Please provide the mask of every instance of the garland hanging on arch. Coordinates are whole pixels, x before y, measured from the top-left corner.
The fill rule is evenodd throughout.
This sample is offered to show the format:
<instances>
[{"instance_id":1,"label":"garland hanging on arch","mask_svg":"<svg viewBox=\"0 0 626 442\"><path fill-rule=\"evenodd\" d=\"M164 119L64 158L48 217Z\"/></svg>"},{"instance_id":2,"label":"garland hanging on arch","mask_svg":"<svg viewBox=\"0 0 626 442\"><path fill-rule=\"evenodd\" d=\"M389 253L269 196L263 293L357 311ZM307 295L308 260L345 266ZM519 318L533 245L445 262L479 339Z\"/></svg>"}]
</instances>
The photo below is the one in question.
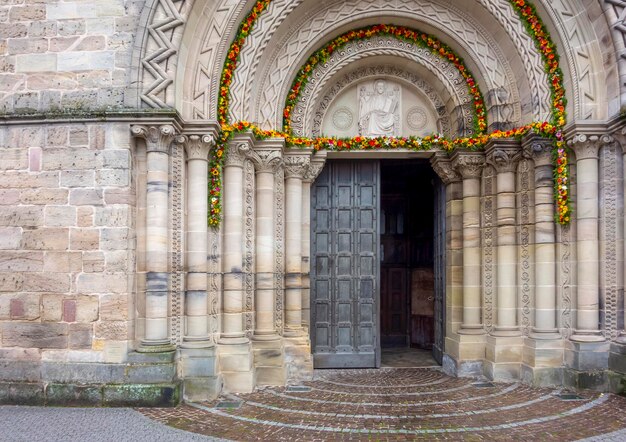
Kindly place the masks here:
<instances>
[{"instance_id":1,"label":"garland hanging on arch","mask_svg":"<svg viewBox=\"0 0 626 442\"><path fill-rule=\"evenodd\" d=\"M562 71L559 66L558 52L533 4L526 0L508 0L523 23L542 57L551 92L551 108L550 121L533 123L507 131L496 131L486 134L487 122L484 101L478 85L460 57L455 54L451 48L432 36L400 26L382 24L350 31L335 39L314 53L299 71L288 95L283 115L283 132L262 130L247 120L229 124L230 88L242 49L259 16L267 9L272 0L258 0L241 24L228 52L222 73L218 101L218 120L222 127L222 133L210 159L209 204L208 223L213 227L219 226L221 219L222 169L227 143L235 133L250 131L259 139L274 137L285 138L288 145L296 147L313 147L317 150L325 149L336 150L406 149L419 151L439 148L448 151L458 148L481 150L490 139L515 137L520 138L530 132L553 139L554 187L555 200L557 208L555 216L557 222L566 226L571 220L571 213L569 187L569 159L562 130L566 122L566 102ZM290 119L291 112L314 67L324 63L334 51L351 41L370 38L376 35L392 36L420 45L455 65L467 83L470 94L474 99L474 134L469 137L462 137L451 140L439 135L391 138L387 137L371 138L358 136L351 138L321 137L315 139L292 136Z\"/></svg>"}]
</instances>

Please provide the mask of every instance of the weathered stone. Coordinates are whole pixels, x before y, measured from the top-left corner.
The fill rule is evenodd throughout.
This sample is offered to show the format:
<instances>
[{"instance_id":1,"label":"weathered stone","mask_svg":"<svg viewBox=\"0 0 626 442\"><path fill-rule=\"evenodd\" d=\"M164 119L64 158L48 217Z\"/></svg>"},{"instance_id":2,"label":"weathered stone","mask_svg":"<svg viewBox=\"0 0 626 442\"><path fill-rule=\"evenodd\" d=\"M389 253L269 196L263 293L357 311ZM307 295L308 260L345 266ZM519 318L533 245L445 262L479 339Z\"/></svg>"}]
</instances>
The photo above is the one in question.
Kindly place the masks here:
<instances>
[{"instance_id":1,"label":"weathered stone","mask_svg":"<svg viewBox=\"0 0 626 442\"><path fill-rule=\"evenodd\" d=\"M70 230L70 249L75 250L95 250L99 249L99 241L100 233L99 229L87 228L76 228Z\"/></svg>"},{"instance_id":2,"label":"weathered stone","mask_svg":"<svg viewBox=\"0 0 626 442\"><path fill-rule=\"evenodd\" d=\"M109 386L104 386L104 404L107 406L129 406L133 407L138 406L171 407L178 405L180 398L180 387L177 383L167 385L131 385Z\"/></svg>"},{"instance_id":3,"label":"weathered stone","mask_svg":"<svg viewBox=\"0 0 626 442\"><path fill-rule=\"evenodd\" d=\"M43 271L43 252L27 251L0 251L0 271L31 272L36 272Z\"/></svg>"},{"instance_id":4,"label":"weathered stone","mask_svg":"<svg viewBox=\"0 0 626 442\"><path fill-rule=\"evenodd\" d=\"M0 227L0 250L7 250L18 249L20 246L22 238L22 227Z\"/></svg>"},{"instance_id":5,"label":"weathered stone","mask_svg":"<svg viewBox=\"0 0 626 442\"><path fill-rule=\"evenodd\" d=\"M67 227L76 225L77 215L76 207L70 206L46 206L44 211L45 221L45 225L48 227Z\"/></svg>"},{"instance_id":6,"label":"weathered stone","mask_svg":"<svg viewBox=\"0 0 626 442\"><path fill-rule=\"evenodd\" d=\"M41 377L40 369L41 365L39 361L24 361L0 359L0 381L11 381L32 382L36 382L40 381Z\"/></svg>"},{"instance_id":7,"label":"weathered stone","mask_svg":"<svg viewBox=\"0 0 626 442\"><path fill-rule=\"evenodd\" d=\"M82 257L80 252L67 252L65 251L61 252L47 251L44 256L44 272L63 273L71 273L80 272L82 268Z\"/></svg>"},{"instance_id":8,"label":"weathered stone","mask_svg":"<svg viewBox=\"0 0 626 442\"><path fill-rule=\"evenodd\" d=\"M70 189L70 204L78 206L84 205L91 206L98 206L103 204L103 194L102 190L98 189Z\"/></svg>"},{"instance_id":9,"label":"weathered stone","mask_svg":"<svg viewBox=\"0 0 626 442\"><path fill-rule=\"evenodd\" d=\"M98 321L95 326L95 335L98 339L113 340L117 341L128 340L132 338L130 333L129 322L123 321Z\"/></svg>"},{"instance_id":10,"label":"weathered stone","mask_svg":"<svg viewBox=\"0 0 626 442\"><path fill-rule=\"evenodd\" d=\"M62 320L62 315L63 311L62 309L63 295L57 294L44 294L41 301L42 305L41 310L41 317L42 321L51 322L58 322Z\"/></svg>"},{"instance_id":11,"label":"weathered stone","mask_svg":"<svg viewBox=\"0 0 626 442\"><path fill-rule=\"evenodd\" d=\"M76 284L76 291L79 293L91 294L96 293L123 293L128 292L128 282L125 274L83 273L78 276Z\"/></svg>"},{"instance_id":12,"label":"weathered stone","mask_svg":"<svg viewBox=\"0 0 626 442\"><path fill-rule=\"evenodd\" d=\"M126 250L131 247L130 240L132 239L130 229L126 228L120 228L109 227L101 229L101 250Z\"/></svg>"},{"instance_id":13,"label":"weathered stone","mask_svg":"<svg viewBox=\"0 0 626 442\"><path fill-rule=\"evenodd\" d=\"M99 300L97 296L79 296L76 301L76 321L85 323L86 322L92 322L98 320L99 308Z\"/></svg>"},{"instance_id":14,"label":"weathered stone","mask_svg":"<svg viewBox=\"0 0 626 442\"><path fill-rule=\"evenodd\" d=\"M46 405L51 406L68 406L72 407L89 406L100 406L102 403L102 386L88 386L72 384L48 384L46 387Z\"/></svg>"},{"instance_id":15,"label":"weathered stone","mask_svg":"<svg viewBox=\"0 0 626 442\"><path fill-rule=\"evenodd\" d=\"M93 324L70 324L69 333L69 348L74 349L90 349L92 345L93 333Z\"/></svg>"},{"instance_id":16,"label":"weathered stone","mask_svg":"<svg viewBox=\"0 0 626 442\"><path fill-rule=\"evenodd\" d=\"M40 348L67 348L68 338L68 325L60 323L44 323L40 324L34 323L11 322L0 324L0 328L2 331L2 345L7 346L33 347Z\"/></svg>"},{"instance_id":17,"label":"weathered stone","mask_svg":"<svg viewBox=\"0 0 626 442\"><path fill-rule=\"evenodd\" d=\"M44 388L43 385L38 383L23 383L25 382L16 383L12 382L8 383L0 382L0 404L15 405L21 405L40 406L45 404Z\"/></svg>"},{"instance_id":18,"label":"weathered stone","mask_svg":"<svg viewBox=\"0 0 626 442\"><path fill-rule=\"evenodd\" d=\"M89 187L93 188L95 185L95 171L91 170L65 170L61 171L60 180L60 186L65 187Z\"/></svg>"},{"instance_id":19,"label":"weathered stone","mask_svg":"<svg viewBox=\"0 0 626 442\"><path fill-rule=\"evenodd\" d=\"M28 277L24 278L22 286L24 291L39 292L43 292L64 293L69 291L70 287L70 275L63 273L29 273Z\"/></svg>"},{"instance_id":20,"label":"weathered stone","mask_svg":"<svg viewBox=\"0 0 626 442\"><path fill-rule=\"evenodd\" d=\"M123 227L127 226L131 223L130 216L130 212L128 206L124 205L116 205L112 206L107 206L100 208L96 208L94 222L96 226L117 227Z\"/></svg>"},{"instance_id":21,"label":"weathered stone","mask_svg":"<svg viewBox=\"0 0 626 442\"><path fill-rule=\"evenodd\" d=\"M67 250L69 245L69 228L52 228L41 228L33 230L24 231L22 237L22 249L39 250Z\"/></svg>"},{"instance_id":22,"label":"weathered stone","mask_svg":"<svg viewBox=\"0 0 626 442\"><path fill-rule=\"evenodd\" d=\"M129 303L128 295L124 294L106 294L101 296L100 301L100 319L103 321L125 321L129 319L128 303Z\"/></svg>"},{"instance_id":23,"label":"weathered stone","mask_svg":"<svg viewBox=\"0 0 626 442\"><path fill-rule=\"evenodd\" d=\"M44 219L43 206L0 206L0 226L32 227L37 227L43 225ZM22 241L25 239L22 236ZM22 233L29 233L27 231Z\"/></svg>"}]
</instances>

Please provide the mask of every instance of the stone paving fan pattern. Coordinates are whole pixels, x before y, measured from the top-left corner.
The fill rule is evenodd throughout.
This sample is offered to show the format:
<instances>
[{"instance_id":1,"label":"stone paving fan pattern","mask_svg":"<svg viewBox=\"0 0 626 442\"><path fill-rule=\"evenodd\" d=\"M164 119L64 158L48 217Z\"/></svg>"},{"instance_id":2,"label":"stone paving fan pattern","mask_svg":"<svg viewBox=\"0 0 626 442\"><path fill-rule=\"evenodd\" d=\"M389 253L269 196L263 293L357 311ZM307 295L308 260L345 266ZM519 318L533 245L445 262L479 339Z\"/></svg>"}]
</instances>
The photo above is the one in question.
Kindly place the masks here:
<instances>
[{"instance_id":1,"label":"stone paving fan pattern","mask_svg":"<svg viewBox=\"0 0 626 442\"><path fill-rule=\"evenodd\" d=\"M249 394L227 395L220 400L231 402L231 407L217 408L218 401L184 405L174 409L141 409L147 416L169 425L198 433L235 440L408 440L420 439L443 440L576 440L626 429L626 398L589 392L578 394L579 399L564 400L568 392L562 389L539 389L516 383L493 383L449 377L435 369L381 369L377 370L344 370L316 371L315 380L299 385L308 388L272 387Z\"/></svg>"}]
</instances>

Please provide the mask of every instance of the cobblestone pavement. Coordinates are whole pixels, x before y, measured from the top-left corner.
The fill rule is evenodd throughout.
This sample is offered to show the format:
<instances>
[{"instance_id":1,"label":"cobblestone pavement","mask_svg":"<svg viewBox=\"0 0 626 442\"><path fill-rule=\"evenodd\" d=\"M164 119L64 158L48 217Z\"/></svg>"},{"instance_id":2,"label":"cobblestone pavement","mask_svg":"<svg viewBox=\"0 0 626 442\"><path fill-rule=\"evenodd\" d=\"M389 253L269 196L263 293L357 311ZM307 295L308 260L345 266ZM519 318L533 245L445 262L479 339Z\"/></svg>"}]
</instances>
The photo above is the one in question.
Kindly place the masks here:
<instances>
[{"instance_id":1,"label":"cobblestone pavement","mask_svg":"<svg viewBox=\"0 0 626 442\"><path fill-rule=\"evenodd\" d=\"M317 371L314 380L297 386L267 388L250 394L228 395L209 403L183 405L173 409L140 409L146 416L179 429L234 440L290 441L301 440L449 440L529 441L544 440L571 441L603 435L611 441L626 440L626 397L588 392L576 396L562 389L537 389L517 383L494 383L448 377L439 370L419 368L415 369L400 369ZM601 437L591 440L605 440Z\"/></svg>"}]
</instances>

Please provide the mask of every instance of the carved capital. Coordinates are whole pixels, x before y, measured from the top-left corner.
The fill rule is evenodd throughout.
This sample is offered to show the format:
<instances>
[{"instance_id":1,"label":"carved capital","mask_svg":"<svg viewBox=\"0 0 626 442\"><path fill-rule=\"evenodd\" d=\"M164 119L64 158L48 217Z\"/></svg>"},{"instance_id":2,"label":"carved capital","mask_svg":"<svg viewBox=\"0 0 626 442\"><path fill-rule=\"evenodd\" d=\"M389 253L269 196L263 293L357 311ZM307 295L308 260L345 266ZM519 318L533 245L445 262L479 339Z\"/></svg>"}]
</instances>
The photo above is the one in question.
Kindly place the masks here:
<instances>
[{"instance_id":1,"label":"carved capital","mask_svg":"<svg viewBox=\"0 0 626 442\"><path fill-rule=\"evenodd\" d=\"M292 153L284 155L285 175L286 178L295 178L304 179L304 178L308 171L311 163L310 152L304 151L305 152Z\"/></svg>"},{"instance_id":2,"label":"carved capital","mask_svg":"<svg viewBox=\"0 0 626 442\"><path fill-rule=\"evenodd\" d=\"M438 152L431 159L431 164L434 170L446 186L452 183L461 181L462 179L461 175L456 171L451 159L443 152Z\"/></svg>"},{"instance_id":3,"label":"carved capital","mask_svg":"<svg viewBox=\"0 0 626 442\"><path fill-rule=\"evenodd\" d=\"M249 155L255 165L256 173L275 173L283 165L282 150L278 149L266 149L264 150L252 150Z\"/></svg>"},{"instance_id":4,"label":"carved capital","mask_svg":"<svg viewBox=\"0 0 626 442\"><path fill-rule=\"evenodd\" d=\"M208 155L210 150L215 144L215 138L211 135L186 135L178 137L177 141L184 145L187 155L187 161L198 160L208 161Z\"/></svg>"},{"instance_id":5,"label":"carved capital","mask_svg":"<svg viewBox=\"0 0 626 442\"><path fill-rule=\"evenodd\" d=\"M239 167L243 168L244 163L245 159L249 156L251 149L250 144L246 142L236 142L234 143L230 143L229 146L225 162L225 167Z\"/></svg>"},{"instance_id":6,"label":"carved capital","mask_svg":"<svg viewBox=\"0 0 626 442\"><path fill-rule=\"evenodd\" d=\"M459 152L452 158L452 164L454 168L462 177L464 179L480 178L485 162L485 156L483 153L473 152Z\"/></svg>"},{"instance_id":7,"label":"carved capital","mask_svg":"<svg viewBox=\"0 0 626 442\"><path fill-rule=\"evenodd\" d=\"M608 134L602 135L590 135L579 133L577 133L567 142L568 146L574 150L577 161L588 159L598 159L600 149L603 145L610 144L615 142L615 138Z\"/></svg>"},{"instance_id":8,"label":"carved capital","mask_svg":"<svg viewBox=\"0 0 626 442\"><path fill-rule=\"evenodd\" d=\"M173 126L169 125L153 126L132 125L131 128L131 132L134 137L143 138L146 142L147 152L159 152L169 154L171 144L176 136L176 132Z\"/></svg>"},{"instance_id":9,"label":"carved capital","mask_svg":"<svg viewBox=\"0 0 626 442\"><path fill-rule=\"evenodd\" d=\"M624 155L626 155L626 127L625 127L611 134L611 135L615 140L621 148Z\"/></svg>"},{"instance_id":10,"label":"carved capital","mask_svg":"<svg viewBox=\"0 0 626 442\"><path fill-rule=\"evenodd\" d=\"M552 154L554 147L554 141L550 139L540 137L533 134L533 135L524 140L523 149L523 157L534 161L535 167L539 167L552 165Z\"/></svg>"},{"instance_id":11,"label":"carved capital","mask_svg":"<svg viewBox=\"0 0 626 442\"><path fill-rule=\"evenodd\" d=\"M318 152L311 160L310 166L304 178L305 182L313 182L319 175L323 169L325 165L326 159L326 152Z\"/></svg>"},{"instance_id":12,"label":"carved capital","mask_svg":"<svg viewBox=\"0 0 626 442\"><path fill-rule=\"evenodd\" d=\"M521 157L521 152L518 148L514 149L504 148L494 148L488 152L486 162L494 167L498 173L514 172Z\"/></svg>"}]
</instances>

